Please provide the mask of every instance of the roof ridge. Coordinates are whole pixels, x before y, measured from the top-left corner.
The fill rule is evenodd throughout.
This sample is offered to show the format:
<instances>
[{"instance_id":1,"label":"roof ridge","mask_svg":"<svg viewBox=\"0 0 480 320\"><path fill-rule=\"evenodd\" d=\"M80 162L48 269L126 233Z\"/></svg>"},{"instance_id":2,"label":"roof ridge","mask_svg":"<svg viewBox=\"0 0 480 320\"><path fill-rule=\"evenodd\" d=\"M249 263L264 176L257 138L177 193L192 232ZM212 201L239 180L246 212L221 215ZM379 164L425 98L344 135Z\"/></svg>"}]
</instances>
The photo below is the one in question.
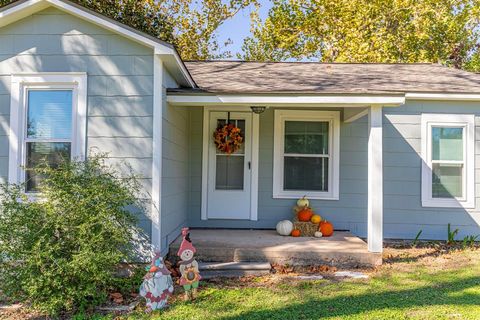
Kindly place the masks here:
<instances>
[{"instance_id":1,"label":"roof ridge","mask_svg":"<svg viewBox=\"0 0 480 320\"><path fill-rule=\"evenodd\" d=\"M407 62L403 63L399 62L346 62L332 62L310 61L258 61L236 60L231 60L225 59L213 60L209 59L205 60L188 60L188 59L183 62L190 63L243 63L247 64L251 63L282 64L311 64L334 65L433 65L445 67L445 66L439 63L429 62Z\"/></svg>"}]
</instances>

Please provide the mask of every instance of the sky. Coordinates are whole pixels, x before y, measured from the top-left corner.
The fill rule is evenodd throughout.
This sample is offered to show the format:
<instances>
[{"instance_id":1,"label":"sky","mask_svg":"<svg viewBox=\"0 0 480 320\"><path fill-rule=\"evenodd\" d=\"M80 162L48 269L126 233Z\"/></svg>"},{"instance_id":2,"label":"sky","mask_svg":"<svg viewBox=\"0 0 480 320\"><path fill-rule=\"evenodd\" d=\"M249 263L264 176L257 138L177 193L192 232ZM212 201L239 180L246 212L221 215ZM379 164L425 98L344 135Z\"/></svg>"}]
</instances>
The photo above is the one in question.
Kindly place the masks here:
<instances>
[{"instance_id":1,"label":"sky","mask_svg":"<svg viewBox=\"0 0 480 320\"><path fill-rule=\"evenodd\" d=\"M231 19L226 21L218 30L218 41L221 46L229 39L231 39L233 43L229 45L226 49L232 52L233 58L236 58L236 54L241 52L241 47L243 43L243 39L251 35L250 30L250 13L255 8L251 6L238 13ZM261 6L259 14L262 21L267 17L268 11L272 5L270 0L259 0Z\"/></svg>"}]
</instances>

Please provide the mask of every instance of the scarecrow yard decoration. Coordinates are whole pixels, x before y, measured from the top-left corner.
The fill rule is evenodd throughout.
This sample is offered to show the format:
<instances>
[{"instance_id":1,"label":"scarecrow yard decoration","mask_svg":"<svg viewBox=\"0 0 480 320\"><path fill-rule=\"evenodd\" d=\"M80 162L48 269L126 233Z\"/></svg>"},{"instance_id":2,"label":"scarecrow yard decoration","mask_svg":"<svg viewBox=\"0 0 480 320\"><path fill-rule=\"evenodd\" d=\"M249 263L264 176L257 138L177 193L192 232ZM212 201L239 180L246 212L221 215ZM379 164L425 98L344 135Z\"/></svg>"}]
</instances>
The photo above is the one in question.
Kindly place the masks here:
<instances>
[{"instance_id":1,"label":"scarecrow yard decoration","mask_svg":"<svg viewBox=\"0 0 480 320\"><path fill-rule=\"evenodd\" d=\"M147 274L144 276L144 280L140 288L140 295L146 299L147 311L151 311L161 309L167 306L168 297L172 295L174 290L173 283L170 273L166 266L160 253L156 253L150 265L146 267Z\"/></svg>"},{"instance_id":2,"label":"scarecrow yard decoration","mask_svg":"<svg viewBox=\"0 0 480 320\"><path fill-rule=\"evenodd\" d=\"M201 278L198 267L198 262L194 259L194 255L196 250L192 244L190 239L189 228L183 228L182 233L183 239L177 254L181 260L179 263L179 268L181 275L179 283L184 288L185 292L185 300L195 299L197 294L197 289L199 285Z\"/></svg>"}]
</instances>

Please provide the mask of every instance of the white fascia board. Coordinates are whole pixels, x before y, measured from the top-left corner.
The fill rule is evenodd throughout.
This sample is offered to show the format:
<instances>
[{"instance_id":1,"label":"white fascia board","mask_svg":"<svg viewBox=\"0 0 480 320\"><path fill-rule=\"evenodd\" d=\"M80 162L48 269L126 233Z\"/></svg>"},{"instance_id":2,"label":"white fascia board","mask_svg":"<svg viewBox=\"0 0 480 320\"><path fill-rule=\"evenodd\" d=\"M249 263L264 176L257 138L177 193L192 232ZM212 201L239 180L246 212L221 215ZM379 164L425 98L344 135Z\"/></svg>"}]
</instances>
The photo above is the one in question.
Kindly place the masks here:
<instances>
[{"instance_id":1,"label":"white fascia board","mask_svg":"<svg viewBox=\"0 0 480 320\"><path fill-rule=\"evenodd\" d=\"M480 101L480 94L456 93L407 93L405 96L407 100L433 100L454 101Z\"/></svg>"},{"instance_id":2,"label":"white fascia board","mask_svg":"<svg viewBox=\"0 0 480 320\"><path fill-rule=\"evenodd\" d=\"M368 105L399 106L405 104L405 98L402 96L355 96L339 95L335 96L329 95L298 95L294 94L290 95L186 95L173 93L167 96L167 101L173 105L195 106L216 105L240 105L244 104L249 105L289 105L293 104L302 105L316 105L321 104L355 106L364 107Z\"/></svg>"}]
</instances>

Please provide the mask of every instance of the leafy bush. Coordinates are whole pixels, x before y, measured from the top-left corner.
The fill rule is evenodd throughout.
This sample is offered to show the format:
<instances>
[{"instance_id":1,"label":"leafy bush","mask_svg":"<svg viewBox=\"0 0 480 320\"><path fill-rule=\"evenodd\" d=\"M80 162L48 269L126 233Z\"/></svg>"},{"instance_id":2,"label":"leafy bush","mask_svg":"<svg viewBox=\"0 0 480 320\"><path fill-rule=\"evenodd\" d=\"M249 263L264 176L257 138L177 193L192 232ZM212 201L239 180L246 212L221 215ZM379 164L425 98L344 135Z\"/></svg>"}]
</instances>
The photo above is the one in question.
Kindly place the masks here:
<instances>
[{"instance_id":1,"label":"leafy bush","mask_svg":"<svg viewBox=\"0 0 480 320\"><path fill-rule=\"evenodd\" d=\"M139 205L136 196L140 188L134 176L123 178L115 169L106 165L103 156L95 156L84 162L65 162L55 169L44 165L32 170L44 178L36 200L29 199L24 192L24 185L1 185L0 204L0 289L12 298L31 302L33 306L52 315L60 312L86 310L105 301L109 289L116 284L115 275L118 265L136 253L138 234L138 230L134 225L134 219L127 209L128 206Z\"/></svg>"}]
</instances>

